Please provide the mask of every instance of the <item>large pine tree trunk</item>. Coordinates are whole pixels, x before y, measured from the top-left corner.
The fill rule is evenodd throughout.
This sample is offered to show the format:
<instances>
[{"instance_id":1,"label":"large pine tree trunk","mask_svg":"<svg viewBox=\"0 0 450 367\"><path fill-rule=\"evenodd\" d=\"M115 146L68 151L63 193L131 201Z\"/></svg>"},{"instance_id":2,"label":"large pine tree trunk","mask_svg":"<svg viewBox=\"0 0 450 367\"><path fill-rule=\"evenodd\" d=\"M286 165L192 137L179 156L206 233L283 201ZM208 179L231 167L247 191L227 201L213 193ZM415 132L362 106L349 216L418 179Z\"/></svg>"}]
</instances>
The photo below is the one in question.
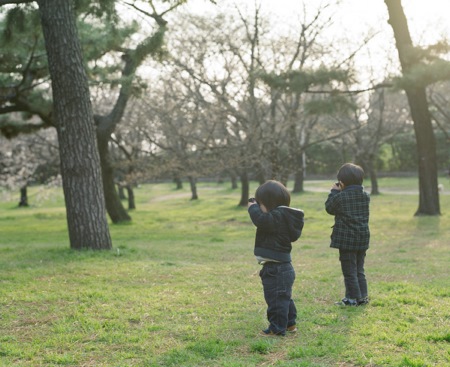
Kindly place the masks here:
<instances>
[{"instance_id":1,"label":"large pine tree trunk","mask_svg":"<svg viewBox=\"0 0 450 367\"><path fill-rule=\"evenodd\" d=\"M440 215L440 209L438 187L438 175L436 153L436 143L429 111L425 87L419 86L406 86L405 90L413 119L418 153L419 191L419 207L415 215ZM385 0L389 14L389 22L393 30L403 74L407 74L415 66L420 64L413 52L413 46L408 27L407 21L401 4L401 0Z\"/></svg>"},{"instance_id":2,"label":"large pine tree trunk","mask_svg":"<svg viewBox=\"0 0 450 367\"><path fill-rule=\"evenodd\" d=\"M106 214L95 128L88 84L83 62L76 26L73 1L47 0L38 0L52 83L54 110L54 119L58 134L62 176L67 216L68 228L71 248L76 249L88 248L93 249L110 249L112 246Z\"/></svg>"}]
</instances>

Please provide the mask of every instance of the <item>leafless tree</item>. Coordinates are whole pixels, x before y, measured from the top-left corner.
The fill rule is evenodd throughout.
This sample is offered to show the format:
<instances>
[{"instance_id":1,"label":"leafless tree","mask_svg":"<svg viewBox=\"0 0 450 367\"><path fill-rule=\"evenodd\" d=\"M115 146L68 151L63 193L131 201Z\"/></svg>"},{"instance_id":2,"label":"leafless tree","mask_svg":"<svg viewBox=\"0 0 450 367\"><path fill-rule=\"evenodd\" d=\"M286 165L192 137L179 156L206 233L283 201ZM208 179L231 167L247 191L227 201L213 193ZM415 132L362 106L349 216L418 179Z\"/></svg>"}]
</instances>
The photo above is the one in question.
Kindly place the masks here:
<instances>
[{"instance_id":1,"label":"leafless tree","mask_svg":"<svg viewBox=\"0 0 450 367\"><path fill-rule=\"evenodd\" d=\"M361 165L370 178L371 184L371 194L375 195L379 194L379 187L377 177L377 161L381 147L398 134L407 130L410 126L406 97L402 92L392 90L380 89L371 92L367 100L361 95L355 96L355 104L361 107L356 108L353 113L344 119L337 119L338 123L347 127L349 131L336 141L341 150L348 152L351 156L351 160Z\"/></svg>"}]
</instances>

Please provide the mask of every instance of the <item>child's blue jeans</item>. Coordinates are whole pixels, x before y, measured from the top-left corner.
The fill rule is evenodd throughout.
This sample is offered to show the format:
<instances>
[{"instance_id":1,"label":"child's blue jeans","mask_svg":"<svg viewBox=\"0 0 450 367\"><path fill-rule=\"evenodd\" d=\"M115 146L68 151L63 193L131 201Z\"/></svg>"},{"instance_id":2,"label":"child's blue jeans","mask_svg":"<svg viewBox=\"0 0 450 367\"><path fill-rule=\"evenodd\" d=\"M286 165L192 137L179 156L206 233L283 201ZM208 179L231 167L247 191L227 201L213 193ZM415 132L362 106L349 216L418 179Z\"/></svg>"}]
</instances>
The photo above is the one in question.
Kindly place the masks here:
<instances>
[{"instance_id":1,"label":"child's blue jeans","mask_svg":"<svg viewBox=\"0 0 450 367\"><path fill-rule=\"evenodd\" d=\"M344 297L357 300L368 296L368 289L365 275L364 266L366 254L366 250L357 251L343 250L339 249L342 272L344 277L345 288L346 292Z\"/></svg>"},{"instance_id":2,"label":"child's blue jeans","mask_svg":"<svg viewBox=\"0 0 450 367\"><path fill-rule=\"evenodd\" d=\"M295 278L295 271L291 263L282 263L270 262L263 265L260 274L263 286L265 300L267 304L267 317L270 324L269 328L273 333L285 335L287 327L297 324L296 321L297 312L294 301L292 299L292 288Z\"/></svg>"}]
</instances>

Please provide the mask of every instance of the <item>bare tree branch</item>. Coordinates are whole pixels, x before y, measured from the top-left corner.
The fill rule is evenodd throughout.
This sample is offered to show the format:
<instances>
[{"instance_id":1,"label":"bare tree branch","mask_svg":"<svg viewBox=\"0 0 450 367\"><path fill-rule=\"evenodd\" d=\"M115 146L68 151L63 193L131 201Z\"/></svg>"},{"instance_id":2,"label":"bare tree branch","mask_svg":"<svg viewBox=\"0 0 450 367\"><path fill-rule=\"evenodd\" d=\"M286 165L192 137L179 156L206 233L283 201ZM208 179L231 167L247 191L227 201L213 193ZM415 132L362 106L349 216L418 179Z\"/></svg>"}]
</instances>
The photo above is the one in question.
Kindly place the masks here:
<instances>
[{"instance_id":1,"label":"bare tree branch","mask_svg":"<svg viewBox=\"0 0 450 367\"><path fill-rule=\"evenodd\" d=\"M162 18L168 13L175 9L181 5L185 2L185 0L181 0L160 13L158 13L152 1L149 2L153 12L151 13L135 5L135 3L127 2L128 1L123 1L123 5L124 4L130 7L146 16L153 18L161 28L167 25L167 21L166 21Z\"/></svg>"},{"instance_id":2,"label":"bare tree branch","mask_svg":"<svg viewBox=\"0 0 450 367\"><path fill-rule=\"evenodd\" d=\"M303 93L314 94L358 94L383 88L392 88L394 84L390 83L380 83L376 85L375 86L364 89L348 90L310 90L308 89Z\"/></svg>"}]
</instances>

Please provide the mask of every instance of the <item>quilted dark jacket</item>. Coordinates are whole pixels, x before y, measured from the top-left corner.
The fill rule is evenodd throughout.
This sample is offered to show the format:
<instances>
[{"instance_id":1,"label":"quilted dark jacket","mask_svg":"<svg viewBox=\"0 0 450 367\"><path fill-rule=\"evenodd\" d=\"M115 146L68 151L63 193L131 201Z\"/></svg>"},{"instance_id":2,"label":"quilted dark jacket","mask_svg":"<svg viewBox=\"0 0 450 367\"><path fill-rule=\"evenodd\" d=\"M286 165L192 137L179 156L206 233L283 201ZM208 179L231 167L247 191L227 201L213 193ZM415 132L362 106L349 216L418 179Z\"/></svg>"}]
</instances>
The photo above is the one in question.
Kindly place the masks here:
<instances>
[{"instance_id":1,"label":"quilted dark jacket","mask_svg":"<svg viewBox=\"0 0 450 367\"><path fill-rule=\"evenodd\" d=\"M344 190L331 190L325 205L326 211L330 214L335 216L335 222L331 236L331 247L346 250L367 250L369 247L370 234L369 227L369 210L370 198L369 194L364 191L362 186L358 185L347 186Z\"/></svg>"},{"instance_id":2,"label":"quilted dark jacket","mask_svg":"<svg viewBox=\"0 0 450 367\"><path fill-rule=\"evenodd\" d=\"M302 210L297 209L284 206L280 206L264 214L258 205L253 205L248 208L249 215L252 221L257 228L256 232L254 254L261 257L276 260L282 262L291 262L291 257L292 243L300 237L304 223L304 214Z\"/></svg>"}]
</instances>

